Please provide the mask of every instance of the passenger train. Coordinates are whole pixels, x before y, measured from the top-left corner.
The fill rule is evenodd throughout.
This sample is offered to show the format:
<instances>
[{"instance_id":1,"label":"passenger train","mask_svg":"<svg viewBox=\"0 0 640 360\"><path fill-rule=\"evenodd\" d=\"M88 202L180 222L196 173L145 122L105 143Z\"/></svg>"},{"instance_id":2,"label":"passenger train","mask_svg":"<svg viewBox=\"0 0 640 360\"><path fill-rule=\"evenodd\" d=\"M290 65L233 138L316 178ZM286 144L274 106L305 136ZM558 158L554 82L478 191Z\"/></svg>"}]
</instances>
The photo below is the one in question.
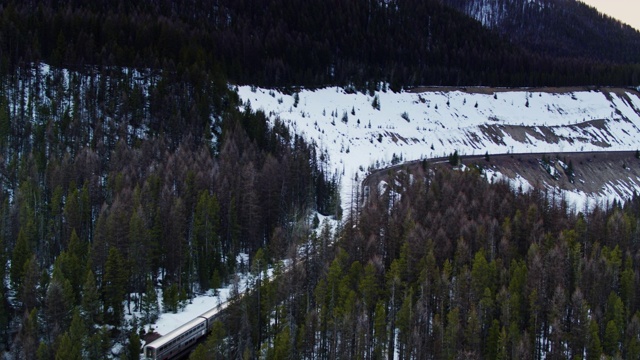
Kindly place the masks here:
<instances>
[{"instance_id":1,"label":"passenger train","mask_svg":"<svg viewBox=\"0 0 640 360\"><path fill-rule=\"evenodd\" d=\"M204 338L210 331L217 316L228 306L229 302L225 302L219 306L211 309L174 330L144 346L144 354L146 359L151 360L165 360L174 359L185 354L188 351L200 340Z\"/></svg>"}]
</instances>

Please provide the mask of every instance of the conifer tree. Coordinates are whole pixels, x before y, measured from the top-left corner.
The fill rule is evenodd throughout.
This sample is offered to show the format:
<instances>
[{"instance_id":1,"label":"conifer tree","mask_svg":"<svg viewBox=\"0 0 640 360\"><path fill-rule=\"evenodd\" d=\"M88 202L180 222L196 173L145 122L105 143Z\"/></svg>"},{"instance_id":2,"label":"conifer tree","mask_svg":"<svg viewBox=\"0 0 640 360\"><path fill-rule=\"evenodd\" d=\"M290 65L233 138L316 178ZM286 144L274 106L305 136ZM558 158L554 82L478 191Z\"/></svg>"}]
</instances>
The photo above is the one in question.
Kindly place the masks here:
<instances>
[{"instance_id":1,"label":"conifer tree","mask_svg":"<svg viewBox=\"0 0 640 360\"><path fill-rule=\"evenodd\" d=\"M608 326L610 321L612 321L616 324L617 328L617 338L621 339L626 326L625 317L625 312L624 305L620 297L616 293L612 291L609 296L607 300L607 306L605 310L605 317L606 325ZM605 346L604 342L602 346ZM605 349L606 352L606 346Z\"/></svg>"},{"instance_id":2,"label":"conifer tree","mask_svg":"<svg viewBox=\"0 0 640 360\"><path fill-rule=\"evenodd\" d=\"M22 358L29 359L35 359L37 351L39 339L38 312L34 307L30 312L26 311L23 316L22 323L16 339L12 345L12 346Z\"/></svg>"},{"instance_id":3,"label":"conifer tree","mask_svg":"<svg viewBox=\"0 0 640 360\"><path fill-rule=\"evenodd\" d=\"M512 273L508 291L510 295L509 302L509 307L510 321L520 326L523 326L525 313L525 301L524 299L527 271L525 262L517 262L513 261L510 269Z\"/></svg>"},{"instance_id":4,"label":"conifer tree","mask_svg":"<svg viewBox=\"0 0 640 360\"><path fill-rule=\"evenodd\" d=\"M457 150L449 156L449 164L453 166L458 166L460 161L459 158L459 156Z\"/></svg>"},{"instance_id":5,"label":"conifer tree","mask_svg":"<svg viewBox=\"0 0 640 360\"><path fill-rule=\"evenodd\" d=\"M7 261L6 247L5 239L2 232L2 227L0 224L0 279L6 279ZM1 287L5 287L4 281L1 285ZM2 212L0 209L0 214L2 214Z\"/></svg>"},{"instance_id":6,"label":"conifer tree","mask_svg":"<svg viewBox=\"0 0 640 360\"><path fill-rule=\"evenodd\" d=\"M141 210L134 210L131 215L129 222L129 236L128 263L130 266L130 285L141 297L146 289L146 283L145 279L149 271L150 266L149 259L147 255L148 243L148 232L144 224L141 214Z\"/></svg>"},{"instance_id":7,"label":"conifer tree","mask_svg":"<svg viewBox=\"0 0 640 360\"><path fill-rule=\"evenodd\" d=\"M626 336L626 341L624 345L625 353L626 358L630 359L635 358L640 358L640 313L636 312L633 316L625 332Z\"/></svg>"},{"instance_id":8,"label":"conifer tree","mask_svg":"<svg viewBox=\"0 0 640 360\"><path fill-rule=\"evenodd\" d=\"M153 281L149 278L147 281L146 290L142 297L141 309L143 316L143 321L142 325L152 324L157 320L159 313L159 307L157 293Z\"/></svg>"},{"instance_id":9,"label":"conifer tree","mask_svg":"<svg viewBox=\"0 0 640 360\"><path fill-rule=\"evenodd\" d=\"M479 300L484 292L485 288L491 289L493 284L491 283L492 275L487 261L483 250L480 250L475 254L472 266L471 273L471 279L473 290Z\"/></svg>"},{"instance_id":10,"label":"conifer tree","mask_svg":"<svg viewBox=\"0 0 640 360\"><path fill-rule=\"evenodd\" d=\"M213 358L208 356L207 349L206 349L204 344L199 344L196 348L189 356L189 360L202 360L215 359Z\"/></svg>"},{"instance_id":11,"label":"conifer tree","mask_svg":"<svg viewBox=\"0 0 640 360\"><path fill-rule=\"evenodd\" d=\"M95 279L93 273L90 269L86 274L86 278L83 286L81 306L82 312L85 319L85 323L88 325L98 324L102 322L102 317L101 304Z\"/></svg>"},{"instance_id":12,"label":"conifer tree","mask_svg":"<svg viewBox=\"0 0 640 360\"><path fill-rule=\"evenodd\" d=\"M210 281L215 270L219 269L221 265L221 253L219 231L219 205L216 197L209 195L208 191L203 191L199 196L194 215L194 240L196 249L195 254L196 268L200 287L204 290L212 287Z\"/></svg>"},{"instance_id":13,"label":"conifer tree","mask_svg":"<svg viewBox=\"0 0 640 360\"><path fill-rule=\"evenodd\" d=\"M43 280L42 282L40 269L35 255L32 255L25 263L23 267L23 276L20 287L18 289L18 298L23 308L27 310L36 308L39 304L43 296L38 289L46 289L46 284Z\"/></svg>"},{"instance_id":14,"label":"conifer tree","mask_svg":"<svg viewBox=\"0 0 640 360\"><path fill-rule=\"evenodd\" d=\"M447 322L445 330L444 339L444 354L447 359L455 359L457 351L460 348L458 340L459 339L460 319L460 313L459 308L456 307L450 311L447 315Z\"/></svg>"},{"instance_id":15,"label":"conifer tree","mask_svg":"<svg viewBox=\"0 0 640 360\"><path fill-rule=\"evenodd\" d=\"M66 198L66 201L64 207L64 214L67 228L65 233L68 239L70 239L70 235L74 230L78 232L82 225L82 218L79 199L79 193L77 187L75 187L75 183L71 183L71 188ZM65 248L67 248L69 244L66 244Z\"/></svg>"},{"instance_id":16,"label":"conifer tree","mask_svg":"<svg viewBox=\"0 0 640 360\"><path fill-rule=\"evenodd\" d=\"M377 282L374 265L370 263L364 267L364 273L359 284L359 290L362 295L362 299L370 315L372 315L378 301L378 296L380 291L379 286Z\"/></svg>"},{"instance_id":17,"label":"conifer tree","mask_svg":"<svg viewBox=\"0 0 640 360\"><path fill-rule=\"evenodd\" d=\"M66 332L61 336L60 344L56 353L55 360L82 360L81 348L80 348L79 344L73 342L68 332Z\"/></svg>"},{"instance_id":18,"label":"conifer tree","mask_svg":"<svg viewBox=\"0 0 640 360\"><path fill-rule=\"evenodd\" d=\"M81 351L85 349L87 338L87 326L82 318L81 313L79 307L74 307L73 313L69 330L69 336L72 342L80 347Z\"/></svg>"},{"instance_id":19,"label":"conifer tree","mask_svg":"<svg viewBox=\"0 0 640 360\"><path fill-rule=\"evenodd\" d=\"M497 349L496 360L505 360L509 359L508 352L508 336L504 327L502 327L499 333L497 344Z\"/></svg>"},{"instance_id":20,"label":"conifer tree","mask_svg":"<svg viewBox=\"0 0 640 360\"><path fill-rule=\"evenodd\" d=\"M602 354L603 350L599 334L599 330L598 325L595 319L591 319L589 326L589 334L587 344L587 360L595 360L600 359Z\"/></svg>"},{"instance_id":21,"label":"conifer tree","mask_svg":"<svg viewBox=\"0 0 640 360\"><path fill-rule=\"evenodd\" d=\"M104 304L105 320L109 323L116 326L120 326L123 316L123 302L125 298L127 278L126 264L121 254L114 246L109 249L109 254L106 262L104 280Z\"/></svg>"},{"instance_id":22,"label":"conifer tree","mask_svg":"<svg viewBox=\"0 0 640 360\"><path fill-rule=\"evenodd\" d=\"M380 103L379 96L376 94L373 99L372 104L373 109L378 110L380 110Z\"/></svg>"},{"instance_id":23,"label":"conifer tree","mask_svg":"<svg viewBox=\"0 0 640 360\"><path fill-rule=\"evenodd\" d=\"M11 132L11 119L9 109L9 103L7 99L3 93L0 97L0 149L4 149L9 143Z\"/></svg>"},{"instance_id":24,"label":"conifer tree","mask_svg":"<svg viewBox=\"0 0 640 360\"><path fill-rule=\"evenodd\" d=\"M5 289L4 285L0 284L0 344L6 344L7 338L7 333L10 316L9 308L8 303L5 296Z\"/></svg>"},{"instance_id":25,"label":"conifer tree","mask_svg":"<svg viewBox=\"0 0 640 360\"><path fill-rule=\"evenodd\" d=\"M382 358L386 354L387 336L386 314L385 307L383 300L379 300L376 306L374 321L374 356L377 358Z\"/></svg>"},{"instance_id":26,"label":"conifer tree","mask_svg":"<svg viewBox=\"0 0 640 360\"><path fill-rule=\"evenodd\" d=\"M86 354L88 359L95 359L104 360L111 359L110 353L111 345L111 339L109 335L109 332L106 326L104 326L96 330L88 339L87 344Z\"/></svg>"},{"instance_id":27,"label":"conifer tree","mask_svg":"<svg viewBox=\"0 0 640 360\"><path fill-rule=\"evenodd\" d=\"M472 306L469 312L466 325L464 329L465 344L468 350L471 354L475 354L476 356L480 356L480 346L482 338L480 321L475 306Z\"/></svg>"},{"instance_id":28,"label":"conifer tree","mask_svg":"<svg viewBox=\"0 0 640 360\"><path fill-rule=\"evenodd\" d=\"M58 257L55 262L54 267L60 270L62 276L69 281L74 295L74 304L80 303L82 287L84 280L84 275L86 271L82 262L75 254L64 250ZM75 241L73 236L71 241ZM75 230L74 232L71 234L75 234ZM75 239L77 239L76 235Z\"/></svg>"},{"instance_id":29,"label":"conifer tree","mask_svg":"<svg viewBox=\"0 0 640 360\"><path fill-rule=\"evenodd\" d=\"M603 340L603 350L607 355L612 356L616 355L619 349L619 345L620 335L619 331L618 326L614 320L610 320L606 325Z\"/></svg>"},{"instance_id":30,"label":"conifer tree","mask_svg":"<svg viewBox=\"0 0 640 360\"><path fill-rule=\"evenodd\" d=\"M634 309L636 305L636 288L634 279L635 275L633 260L631 256L627 256L624 263L624 269L620 276L620 296L625 309Z\"/></svg>"},{"instance_id":31,"label":"conifer tree","mask_svg":"<svg viewBox=\"0 0 640 360\"><path fill-rule=\"evenodd\" d=\"M397 314L396 325L397 330L398 328L399 338L398 336L399 343L397 346L401 349L400 354L406 356L405 352L404 352L406 348L410 348L411 334L411 329L413 314L413 290L409 289L405 294L401 307Z\"/></svg>"},{"instance_id":32,"label":"conifer tree","mask_svg":"<svg viewBox=\"0 0 640 360\"><path fill-rule=\"evenodd\" d=\"M206 341L195 350L190 357L190 360L222 360L227 358L228 348L225 344L225 338L228 336L225 330L225 326L220 320L215 320L212 326L211 332Z\"/></svg>"},{"instance_id":33,"label":"conifer tree","mask_svg":"<svg viewBox=\"0 0 640 360\"><path fill-rule=\"evenodd\" d=\"M290 330L289 326L285 326L276 336L274 342L273 355L272 359L291 359L291 347Z\"/></svg>"},{"instance_id":34,"label":"conifer tree","mask_svg":"<svg viewBox=\"0 0 640 360\"><path fill-rule=\"evenodd\" d=\"M490 359L496 359L498 355L499 351L500 333L500 325L498 320L494 319L490 328L488 332L487 340L485 346L485 358Z\"/></svg>"},{"instance_id":35,"label":"conifer tree","mask_svg":"<svg viewBox=\"0 0 640 360\"><path fill-rule=\"evenodd\" d=\"M133 324L129 334L128 342L126 352L126 360L140 360L140 356L141 342L138 332L137 320L138 319L134 318Z\"/></svg>"},{"instance_id":36,"label":"conifer tree","mask_svg":"<svg viewBox=\"0 0 640 360\"><path fill-rule=\"evenodd\" d=\"M37 356L37 360L48 360L52 358L53 357L51 353L52 350L50 346L46 343L42 341L41 341L38 347L36 355Z\"/></svg>"},{"instance_id":37,"label":"conifer tree","mask_svg":"<svg viewBox=\"0 0 640 360\"><path fill-rule=\"evenodd\" d=\"M71 318L74 301L74 297L73 290L69 281L65 279L59 268L54 268L54 272L51 280L47 288L45 303L45 317L47 321L47 329L49 332L51 342L55 339L68 328Z\"/></svg>"},{"instance_id":38,"label":"conifer tree","mask_svg":"<svg viewBox=\"0 0 640 360\"><path fill-rule=\"evenodd\" d=\"M27 237L25 232L22 228L18 234L17 240L12 253L10 275L11 284L14 289L18 289L23 281L24 275L24 266L27 261L31 256L31 253Z\"/></svg>"},{"instance_id":39,"label":"conifer tree","mask_svg":"<svg viewBox=\"0 0 640 360\"><path fill-rule=\"evenodd\" d=\"M172 283L172 284L168 286L163 289L163 312L171 312L175 313L178 311L179 307L180 298L179 293L180 291L176 283Z\"/></svg>"}]
</instances>

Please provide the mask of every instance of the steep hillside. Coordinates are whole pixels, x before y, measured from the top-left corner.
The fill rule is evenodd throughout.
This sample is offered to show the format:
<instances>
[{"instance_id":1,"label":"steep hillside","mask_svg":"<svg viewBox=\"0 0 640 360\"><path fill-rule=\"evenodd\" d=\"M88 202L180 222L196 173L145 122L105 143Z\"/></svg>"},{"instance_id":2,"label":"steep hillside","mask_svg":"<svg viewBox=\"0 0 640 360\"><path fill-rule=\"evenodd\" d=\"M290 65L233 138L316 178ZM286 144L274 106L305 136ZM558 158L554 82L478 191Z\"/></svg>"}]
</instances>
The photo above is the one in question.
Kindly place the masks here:
<instances>
[{"instance_id":1,"label":"steep hillside","mask_svg":"<svg viewBox=\"0 0 640 360\"><path fill-rule=\"evenodd\" d=\"M370 170L409 160L447 156L456 151L462 155L483 154L631 150L640 149L640 97L636 91L621 89L595 89L583 88L561 89L523 89L519 90L480 88L444 88L418 89L412 92L347 93L342 88L328 88L314 91L306 90L288 95L272 90L240 86L239 93L246 106L264 111L271 121L279 118L295 132L317 143L330 161L330 165L342 175L342 198L344 206L348 206L357 183ZM613 192L611 197L621 197Z\"/></svg>"},{"instance_id":2,"label":"steep hillside","mask_svg":"<svg viewBox=\"0 0 640 360\"><path fill-rule=\"evenodd\" d=\"M477 170L490 184L505 181L517 192L527 192L535 190L545 194L550 203L560 204L563 200L568 208L577 212L592 208L596 205L604 208L616 201L626 201L640 192L640 159L637 151L610 151L604 152L528 153L461 156L459 166L453 167L448 157L405 162L377 171L371 172L363 181L363 199L367 200L372 188L386 187L400 173L419 174L427 168L436 171L455 169Z\"/></svg>"},{"instance_id":3,"label":"steep hillside","mask_svg":"<svg viewBox=\"0 0 640 360\"><path fill-rule=\"evenodd\" d=\"M506 177L516 187L522 186L523 192L536 188L547 193L558 202L565 199L571 207L578 211L597 205L610 205L612 200L619 200L626 201L636 194L640 192L640 160L635 151L612 151L610 152L594 152L531 154L506 155L490 157L488 159L463 161L470 166L478 165L482 168L486 168L485 175L489 181L494 182Z\"/></svg>"},{"instance_id":4,"label":"steep hillside","mask_svg":"<svg viewBox=\"0 0 640 360\"><path fill-rule=\"evenodd\" d=\"M640 63L640 32L614 19L600 13L596 9L576 0L443 0L443 2L480 21L484 26L495 30L515 43L536 53L541 53L553 56L586 58L618 63Z\"/></svg>"},{"instance_id":5,"label":"steep hillside","mask_svg":"<svg viewBox=\"0 0 640 360\"><path fill-rule=\"evenodd\" d=\"M197 79L170 72L90 67L77 71L37 64L0 75L0 264L0 355L4 359L37 359L36 350L65 359L71 358L65 350L56 348L61 338L83 326L95 332L77 341L77 350L91 359L112 358L107 353L119 354L128 342L136 354L140 350L133 339L138 335L137 329L155 322L161 311L176 313L200 294L229 283L257 249L269 246L273 253L284 254L288 245L271 237L294 223L307 209L334 210L332 204L321 205L314 200L317 193L334 194L336 186L324 181L324 173L318 166L317 149L283 127L269 127L264 116L238 111L237 95L202 72ZM103 344L97 348L87 345L90 337L93 344ZM164 334L166 327L156 325Z\"/></svg>"},{"instance_id":6,"label":"steep hillside","mask_svg":"<svg viewBox=\"0 0 640 360\"><path fill-rule=\"evenodd\" d=\"M56 66L82 68L87 65L120 66L170 70L198 78L198 72L205 71L217 79L226 77L237 83L270 86L319 86L352 84L360 88L373 88L374 81L387 81L397 90L404 86L429 85L483 85L506 86L562 85L632 85L637 82L640 67L604 64L592 59L560 59L533 51L525 51L518 45L511 44L469 17L437 1L407 0L374 1L360 0L331 2L324 0L273 0L267 1L195 0L177 7L174 2L144 0L104 2L54 1L0 1L0 58L0 68L4 69L35 61L44 61ZM606 53L630 48L629 43L612 41Z\"/></svg>"}]
</instances>

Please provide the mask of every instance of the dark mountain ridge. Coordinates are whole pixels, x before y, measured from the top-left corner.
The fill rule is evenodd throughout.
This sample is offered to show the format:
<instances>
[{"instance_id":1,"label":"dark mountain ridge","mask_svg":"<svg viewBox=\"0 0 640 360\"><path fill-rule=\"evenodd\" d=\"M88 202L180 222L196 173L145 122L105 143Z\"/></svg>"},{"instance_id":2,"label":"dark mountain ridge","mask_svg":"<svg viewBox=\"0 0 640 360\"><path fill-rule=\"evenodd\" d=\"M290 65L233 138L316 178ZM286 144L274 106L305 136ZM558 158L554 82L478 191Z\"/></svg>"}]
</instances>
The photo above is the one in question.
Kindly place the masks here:
<instances>
[{"instance_id":1,"label":"dark mountain ridge","mask_svg":"<svg viewBox=\"0 0 640 360\"><path fill-rule=\"evenodd\" d=\"M640 66L601 61L596 57L574 57L546 52L535 47L528 50L507 41L468 17L437 1L394 1L353 0L348 2L319 0L278 0L262 1L200 0L177 5L170 1L140 1L127 2L34 1L30 2L1 1L0 30L0 50L4 68L27 62L42 60L52 64L73 67L95 65L160 68L184 72L188 69L203 69L228 78L233 82L273 86L316 86L353 84L359 87L373 86L378 81L386 81L396 87L422 85L489 85L512 86L573 85L635 85L640 75ZM609 48L628 49L627 43L623 42Z\"/></svg>"},{"instance_id":2,"label":"dark mountain ridge","mask_svg":"<svg viewBox=\"0 0 640 360\"><path fill-rule=\"evenodd\" d=\"M444 0L444 3L479 21L486 27L496 31L514 43L535 53L556 57L582 58L613 63L640 63L640 32L632 27L601 13L597 9L575 0Z\"/></svg>"}]
</instances>

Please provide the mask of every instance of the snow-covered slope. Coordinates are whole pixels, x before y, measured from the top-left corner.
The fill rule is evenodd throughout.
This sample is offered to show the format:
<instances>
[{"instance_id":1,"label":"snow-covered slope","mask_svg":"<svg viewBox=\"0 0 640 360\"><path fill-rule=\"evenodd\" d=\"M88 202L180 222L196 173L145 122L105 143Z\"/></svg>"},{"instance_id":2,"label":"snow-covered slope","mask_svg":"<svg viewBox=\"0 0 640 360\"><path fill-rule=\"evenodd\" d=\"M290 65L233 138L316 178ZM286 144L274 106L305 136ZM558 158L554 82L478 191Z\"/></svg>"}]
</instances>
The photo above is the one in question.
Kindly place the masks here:
<instances>
[{"instance_id":1,"label":"snow-covered slope","mask_svg":"<svg viewBox=\"0 0 640 360\"><path fill-rule=\"evenodd\" d=\"M357 179L362 179L370 168L380 168L392 162L446 156L457 150L461 154L553 152L625 150L640 149L640 98L637 92L617 89L587 90L537 89L525 90L489 89L429 89L419 92L378 92L374 94L348 93L343 89L334 87L315 90L305 90L289 95L273 90L242 86L237 89L240 97L255 110L263 110L273 122L278 117L294 131L315 142L328 153L331 163L342 176L342 197L344 206L348 205ZM372 106L377 99L379 109Z\"/></svg>"},{"instance_id":2,"label":"snow-covered slope","mask_svg":"<svg viewBox=\"0 0 640 360\"><path fill-rule=\"evenodd\" d=\"M504 21L521 13L524 14L531 11L538 11L547 7L552 7L555 2L546 0L524 0L519 2L500 0L475 0L471 1L459 0L450 0L446 2L469 16L481 22L484 26L489 28L498 26Z\"/></svg>"}]
</instances>

